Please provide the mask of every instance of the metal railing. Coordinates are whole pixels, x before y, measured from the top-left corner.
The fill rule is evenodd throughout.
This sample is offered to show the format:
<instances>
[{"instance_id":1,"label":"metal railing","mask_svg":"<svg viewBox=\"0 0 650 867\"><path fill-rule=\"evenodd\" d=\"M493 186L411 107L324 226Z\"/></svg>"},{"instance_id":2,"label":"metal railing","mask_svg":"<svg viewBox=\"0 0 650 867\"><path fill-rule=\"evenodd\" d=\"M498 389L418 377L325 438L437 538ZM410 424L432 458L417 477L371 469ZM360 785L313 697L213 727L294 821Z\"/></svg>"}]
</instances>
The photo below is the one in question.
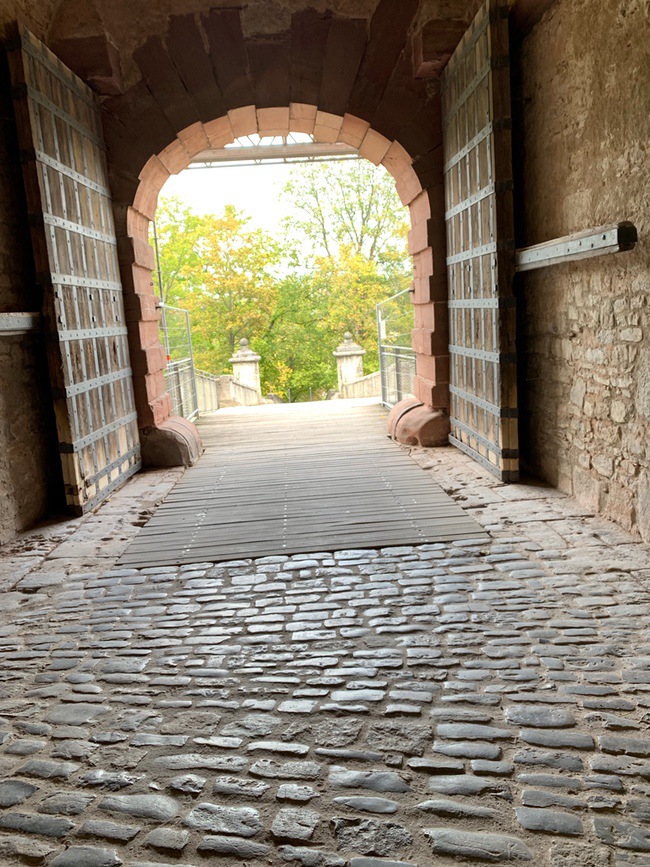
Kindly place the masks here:
<instances>
[{"instance_id":1,"label":"metal railing","mask_svg":"<svg viewBox=\"0 0 650 867\"><path fill-rule=\"evenodd\" d=\"M413 382L416 370L416 354L412 347L411 334L413 326L413 309L410 298L410 291L407 289L377 304L377 316L382 403L387 407L391 407L402 399L413 395Z\"/></svg>"},{"instance_id":2,"label":"metal railing","mask_svg":"<svg viewBox=\"0 0 650 867\"><path fill-rule=\"evenodd\" d=\"M406 397L413 396L413 382L415 374L415 353L410 347L384 346L380 351L381 379L381 394L382 402L386 407L391 407Z\"/></svg>"},{"instance_id":3,"label":"metal railing","mask_svg":"<svg viewBox=\"0 0 650 867\"><path fill-rule=\"evenodd\" d=\"M191 420L197 417L199 413L197 386L193 355L190 315L187 310L162 303L161 308L161 322L162 338L166 349L167 365L165 372L166 390L170 394L174 414Z\"/></svg>"},{"instance_id":4,"label":"metal railing","mask_svg":"<svg viewBox=\"0 0 650 867\"><path fill-rule=\"evenodd\" d=\"M220 378L216 375L199 370L195 368L194 371L197 391L198 407L199 414L211 413L219 409L219 400L218 391Z\"/></svg>"},{"instance_id":5,"label":"metal railing","mask_svg":"<svg viewBox=\"0 0 650 867\"><path fill-rule=\"evenodd\" d=\"M191 359L187 358L179 361L168 362L165 372L166 389L172 400L173 414L191 420L197 417L199 413L195 375Z\"/></svg>"}]
</instances>

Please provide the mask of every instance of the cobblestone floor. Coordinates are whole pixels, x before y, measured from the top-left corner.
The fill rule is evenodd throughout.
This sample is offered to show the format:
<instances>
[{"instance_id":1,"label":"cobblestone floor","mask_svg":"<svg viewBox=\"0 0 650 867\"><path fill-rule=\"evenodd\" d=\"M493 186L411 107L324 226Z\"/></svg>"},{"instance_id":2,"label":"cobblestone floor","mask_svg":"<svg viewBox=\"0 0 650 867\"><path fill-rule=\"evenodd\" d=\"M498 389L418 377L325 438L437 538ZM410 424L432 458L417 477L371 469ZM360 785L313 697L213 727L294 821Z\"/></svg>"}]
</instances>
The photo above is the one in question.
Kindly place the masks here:
<instances>
[{"instance_id":1,"label":"cobblestone floor","mask_svg":"<svg viewBox=\"0 0 650 867\"><path fill-rule=\"evenodd\" d=\"M650 865L650 554L648 548L608 523L589 517L571 500L541 486L502 486L457 451L417 449L413 457L489 530L493 540L332 553L140 570L111 567L141 517L174 481L173 473L139 477L93 518L27 537L4 553L0 644L0 863L85 867L227 864L359 867L504 862L570 867Z\"/></svg>"}]
</instances>

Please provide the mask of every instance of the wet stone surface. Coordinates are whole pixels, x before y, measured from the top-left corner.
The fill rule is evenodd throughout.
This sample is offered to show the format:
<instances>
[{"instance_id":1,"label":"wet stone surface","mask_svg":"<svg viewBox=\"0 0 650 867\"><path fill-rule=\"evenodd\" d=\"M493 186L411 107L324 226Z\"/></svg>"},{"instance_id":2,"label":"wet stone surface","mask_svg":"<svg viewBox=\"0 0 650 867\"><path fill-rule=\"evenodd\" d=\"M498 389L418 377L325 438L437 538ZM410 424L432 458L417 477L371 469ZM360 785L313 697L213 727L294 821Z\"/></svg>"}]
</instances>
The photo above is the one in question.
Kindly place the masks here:
<instances>
[{"instance_id":1,"label":"wet stone surface","mask_svg":"<svg viewBox=\"0 0 650 867\"><path fill-rule=\"evenodd\" d=\"M490 533L490 538L376 550L342 551L165 568L121 569L98 560L92 566L30 551L13 555L0 584L17 601L0 614L0 864L75 867L235 864L319 867L404 867L474 863L530 863L544 867L648 867L650 860L650 553L647 547L548 488L500 485L456 452L431 450L414 454Z\"/></svg>"}]
</instances>

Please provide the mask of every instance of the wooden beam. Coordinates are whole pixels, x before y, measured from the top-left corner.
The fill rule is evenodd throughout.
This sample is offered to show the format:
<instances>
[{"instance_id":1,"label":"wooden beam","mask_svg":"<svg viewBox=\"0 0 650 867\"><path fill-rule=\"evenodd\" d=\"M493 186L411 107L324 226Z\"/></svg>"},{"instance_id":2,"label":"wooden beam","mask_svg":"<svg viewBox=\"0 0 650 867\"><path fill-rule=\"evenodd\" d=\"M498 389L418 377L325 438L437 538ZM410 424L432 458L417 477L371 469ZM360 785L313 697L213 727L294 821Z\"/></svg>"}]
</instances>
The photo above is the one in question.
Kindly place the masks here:
<instances>
[{"instance_id":1,"label":"wooden beam","mask_svg":"<svg viewBox=\"0 0 650 867\"><path fill-rule=\"evenodd\" d=\"M630 222L625 221L617 224L593 228L535 245L515 250L515 265L517 273L554 265L633 249L638 239L637 228Z\"/></svg>"}]
</instances>

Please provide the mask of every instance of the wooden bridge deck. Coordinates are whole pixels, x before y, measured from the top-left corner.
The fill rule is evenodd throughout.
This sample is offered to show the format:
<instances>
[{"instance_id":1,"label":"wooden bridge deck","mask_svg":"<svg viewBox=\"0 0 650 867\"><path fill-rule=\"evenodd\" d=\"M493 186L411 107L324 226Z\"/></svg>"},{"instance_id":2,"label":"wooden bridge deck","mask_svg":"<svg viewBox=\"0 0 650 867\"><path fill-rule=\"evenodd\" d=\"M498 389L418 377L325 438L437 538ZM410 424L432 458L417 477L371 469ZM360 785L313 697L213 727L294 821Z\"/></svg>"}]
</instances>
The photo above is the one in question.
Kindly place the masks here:
<instances>
[{"instance_id":1,"label":"wooden bridge deck","mask_svg":"<svg viewBox=\"0 0 650 867\"><path fill-rule=\"evenodd\" d=\"M135 566L208 562L274 555L439 542L486 535L484 530L444 493L440 487L385 435L386 410L380 406L348 401L224 409L199 424L206 451L199 463L185 474L121 558L120 565Z\"/></svg>"}]
</instances>

